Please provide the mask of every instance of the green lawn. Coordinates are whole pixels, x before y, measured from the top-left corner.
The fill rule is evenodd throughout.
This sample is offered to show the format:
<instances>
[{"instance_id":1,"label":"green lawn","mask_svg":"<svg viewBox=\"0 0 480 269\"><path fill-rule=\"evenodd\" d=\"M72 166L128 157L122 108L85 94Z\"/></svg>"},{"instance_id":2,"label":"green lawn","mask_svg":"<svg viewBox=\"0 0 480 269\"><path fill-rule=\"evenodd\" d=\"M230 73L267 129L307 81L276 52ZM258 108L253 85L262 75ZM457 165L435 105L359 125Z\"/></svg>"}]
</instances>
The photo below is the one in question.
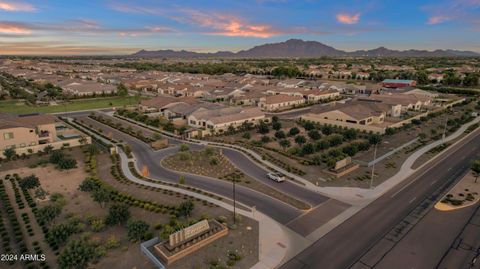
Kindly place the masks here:
<instances>
[{"instance_id":1,"label":"green lawn","mask_svg":"<svg viewBox=\"0 0 480 269\"><path fill-rule=\"evenodd\" d=\"M99 98L79 100L74 100L66 105L63 104L54 106L40 106L26 105L25 102L16 100L0 101L0 112L7 113L21 114L32 113L54 113L59 112L84 110L104 108L112 107L117 107L127 105L133 105L138 103L139 97L129 96L131 97L115 97Z\"/></svg>"}]
</instances>

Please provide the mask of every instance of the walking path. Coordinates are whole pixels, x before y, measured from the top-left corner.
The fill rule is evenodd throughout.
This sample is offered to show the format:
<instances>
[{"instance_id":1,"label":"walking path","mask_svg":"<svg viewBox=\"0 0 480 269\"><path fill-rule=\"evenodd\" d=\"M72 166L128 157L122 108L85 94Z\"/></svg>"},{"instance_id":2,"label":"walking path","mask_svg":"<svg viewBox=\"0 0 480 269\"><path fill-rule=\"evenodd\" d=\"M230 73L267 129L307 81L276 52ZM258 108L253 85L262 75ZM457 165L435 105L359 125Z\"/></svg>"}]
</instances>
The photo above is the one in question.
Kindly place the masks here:
<instances>
[{"instance_id":1,"label":"walking path","mask_svg":"<svg viewBox=\"0 0 480 269\"><path fill-rule=\"evenodd\" d=\"M396 174L373 189L350 188L344 187L339 188L335 187L324 187L324 192L334 196L342 196L347 200L354 204L367 200L373 200L379 197L409 176L434 160L442 156L442 154L438 154L424 163L419 167L412 170L412 166L418 158L432 149L442 144L456 139L463 134L468 127L480 122L480 117L476 117L475 119L459 128L458 130L443 140L439 140L431 143L419 149L409 156L402 165L400 169ZM443 151L446 151L470 136L474 132L472 132L448 147Z\"/></svg>"}]
</instances>

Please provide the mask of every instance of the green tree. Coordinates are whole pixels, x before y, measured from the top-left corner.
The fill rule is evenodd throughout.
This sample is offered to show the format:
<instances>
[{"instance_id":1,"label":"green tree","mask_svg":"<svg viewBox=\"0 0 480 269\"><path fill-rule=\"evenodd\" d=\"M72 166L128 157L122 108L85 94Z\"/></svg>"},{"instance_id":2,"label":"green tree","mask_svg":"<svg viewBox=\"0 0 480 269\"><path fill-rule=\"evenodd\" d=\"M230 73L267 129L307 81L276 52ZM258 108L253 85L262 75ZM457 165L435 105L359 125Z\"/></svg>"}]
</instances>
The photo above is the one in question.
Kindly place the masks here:
<instances>
[{"instance_id":1,"label":"green tree","mask_svg":"<svg viewBox=\"0 0 480 269\"><path fill-rule=\"evenodd\" d=\"M83 269L87 268L89 264L95 257L95 253L96 249L92 244L85 240L74 240L69 243L61 252L58 257L58 264L61 269Z\"/></svg>"},{"instance_id":2,"label":"green tree","mask_svg":"<svg viewBox=\"0 0 480 269\"><path fill-rule=\"evenodd\" d=\"M308 155L314 153L315 149L314 145L312 143L308 143L303 146L302 145L301 151L301 155Z\"/></svg>"},{"instance_id":3,"label":"green tree","mask_svg":"<svg viewBox=\"0 0 480 269\"><path fill-rule=\"evenodd\" d=\"M312 122L308 121L306 122L305 122L303 126L305 129L305 130L309 131L315 129L315 126Z\"/></svg>"},{"instance_id":4,"label":"green tree","mask_svg":"<svg viewBox=\"0 0 480 269\"><path fill-rule=\"evenodd\" d=\"M108 214L106 218L106 224L111 226L116 225L124 224L130 217L130 214L129 207L123 204L114 204L110 206Z\"/></svg>"},{"instance_id":5,"label":"green tree","mask_svg":"<svg viewBox=\"0 0 480 269\"><path fill-rule=\"evenodd\" d=\"M304 145L302 144L306 143L306 139L305 137L301 135L297 135L295 138L295 142L299 145Z\"/></svg>"},{"instance_id":6,"label":"green tree","mask_svg":"<svg viewBox=\"0 0 480 269\"><path fill-rule=\"evenodd\" d=\"M52 221L58 216L60 215L61 211L61 206L55 204L53 205L48 205L37 210L37 218L40 223L48 223Z\"/></svg>"},{"instance_id":7,"label":"green tree","mask_svg":"<svg viewBox=\"0 0 480 269\"><path fill-rule=\"evenodd\" d=\"M278 131L279 130L282 128L282 124L280 122L276 121L272 123L272 127L273 129Z\"/></svg>"},{"instance_id":8,"label":"green tree","mask_svg":"<svg viewBox=\"0 0 480 269\"><path fill-rule=\"evenodd\" d=\"M128 88L122 83L120 83L117 87L117 95L122 96L127 96L128 94Z\"/></svg>"},{"instance_id":9,"label":"green tree","mask_svg":"<svg viewBox=\"0 0 480 269\"><path fill-rule=\"evenodd\" d=\"M94 201L98 203L99 203L102 208L109 202L111 201L112 196L110 192L106 188L102 187L101 187L94 190L93 190L91 194Z\"/></svg>"},{"instance_id":10,"label":"green tree","mask_svg":"<svg viewBox=\"0 0 480 269\"><path fill-rule=\"evenodd\" d=\"M22 178L19 182L20 187L23 189L32 189L40 186L39 178L36 176L32 174L32 175Z\"/></svg>"},{"instance_id":11,"label":"green tree","mask_svg":"<svg viewBox=\"0 0 480 269\"><path fill-rule=\"evenodd\" d=\"M300 130L296 127L292 127L289 131L289 135L292 136L294 136L300 133Z\"/></svg>"},{"instance_id":12,"label":"green tree","mask_svg":"<svg viewBox=\"0 0 480 269\"><path fill-rule=\"evenodd\" d=\"M130 219L127 224L127 233L129 240L134 241L145 240L148 234L150 227L145 221L139 220L134 220Z\"/></svg>"},{"instance_id":13,"label":"green tree","mask_svg":"<svg viewBox=\"0 0 480 269\"><path fill-rule=\"evenodd\" d=\"M57 166L59 169L63 170L67 170L72 169L77 167L77 161L75 159L71 158L68 158L60 160Z\"/></svg>"},{"instance_id":14,"label":"green tree","mask_svg":"<svg viewBox=\"0 0 480 269\"><path fill-rule=\"evenodd\" d=\"M62 160L66 157L65 156L63 152L59 150L54 150L50 155L49 159L50 163L57 164L59 164L61 160Z\"/></svg>"},{"instance_id":15,"label":"green tree","mask_svg":"<svg viewBox=\"0 0 480 269\"><path fill-rule=\"evenodd\" d=\"M464 86L471 87L480 85L479 84L479 74L477 73L467 73L463 81Z\"/></svg>"},{"instance_id":16,"label":"green tree","mask_svg":"<svg viewBox=\"0 0 480 269\"><path fill-rule=\"evenodd\" d=\"M321 128L321 132L325 135L329 135L333 133L333 128L331 126L325 125Z\"/></svg>"},{"instance_id":17,"label":"green tree","mask_svg":"<svg viewBox=\"0 0 480 269\"><path fill-rule=\"evenodd\" d=\"M187 218L190 217L192 210L193 212L194 207L194 203L190 200L183 202L179 205L178 210L179 217L180 216L182 216Z\"/></svg>"},{"instance_id":18,"label":"green tree","mask_svg":"<svg viewBox=\"0 0 480 269\"><path fill-rule=\"evenodd\" d=\"M257 127L257 132L261 134L268 134L270 130L269 129L268 125L264 122L263 121L259 123Z\"/></svg>"},{"instance_id":19,"label":"green tree","mask_svg":"<svg viewBox=\"0 0 480 269\"><path fill-rule=\"evenodd\" d=\"M290 148L291 142L288 140L284 139L279 141L279 145L284 149L282 150L286 150L289 146Z\"/></svg>"},{"instance_id":20,"label":"green tree","mask_svg":"<svg viewBox=\"0 0 480 269\"><path fill-rule=\"evenodd\" d=\"M374 134L369 137L369 142L372 146L373 145L377 144L381 142L382 138L381 136L377 134Z\"/></svg>"},{"instance_id":21,"label":"green tree","mask_svg":"<svg viewBox=\"0 0 480 269\"><path fill-rule=\"evenodd\" d=\"M99 188L100 188L100 184L92 178L89 177L82 181L82 182L79 186L79 190L83 191L84 192L90 192Z\"/></svg>"},{"instance_id":22,"label":"green tree","mask_svg":"<svg viewBox=\"0 0 480 269\"><path fill-rule=\"evenodd\" d=\"M352 140L357 138L357 131L354 129L348 129L343 132L343 136L345 139L346 140Z\"/></svg>"},{"instance_id":23,"label":"green tree","mask_svg":"<svg viewBox=\"0 0 480 269\"><path fill-rule=\"evenodd\" d=\"M251 138L251 134L249 132L245 132L242 136L243 138L249 140Z\"/></svg>"},{"instance_id":24,"label":"green tree","mask_svg":"<svg viewBox=\"0 0 480 269\"><path fill-rule=\"evenodd\" d=\"M78 227L77 223L66 223L68 224L63 224L55 225L51 227L48 229L47 240L50 244L60 245L64 244L69 237L73 234L77 232L78 232Z\"/></svg>"},{"instance_id":25,"label":"green tree","mask_svg":"<svg viewBox=\"0 0 480 269\"><path fill-rule=\"evenodd\" d=\"M281 130L275 132L275 137L279 139L284 139L286 137L285 133Z\"/></svg>"},{"instance_id":26,"label":"green tree","mask_svg":"<svg viewBox=\"0 0 480 269\"><path fill-rule=\"evenodd\" d=\"M426 72L422 70L423 71L418 71L416 74L416 79L418 84L421 85L425 85L429 83L428 76Z\"/></svg>"},{"instance_id":27,"label":"green tree","mask_svg":"<svg viewBox=\"0 0 480 269\"><path fill-rule=\"evenodd\" d=\"M315 129L313 129L308 132L308 136L313 140L319 140L321 137L320 133Z\"/></svg>"},{"instance_id":28,"label":"green tree","mask_svg":"<svg viewBox=\"0 0 480 269\"><path fill-rule=\"evenodd\" d=\"M15 149L13 148L8 148L3 151L3 154L7 160L11 160L17 155Z\"/></svg>"}]
</instances>

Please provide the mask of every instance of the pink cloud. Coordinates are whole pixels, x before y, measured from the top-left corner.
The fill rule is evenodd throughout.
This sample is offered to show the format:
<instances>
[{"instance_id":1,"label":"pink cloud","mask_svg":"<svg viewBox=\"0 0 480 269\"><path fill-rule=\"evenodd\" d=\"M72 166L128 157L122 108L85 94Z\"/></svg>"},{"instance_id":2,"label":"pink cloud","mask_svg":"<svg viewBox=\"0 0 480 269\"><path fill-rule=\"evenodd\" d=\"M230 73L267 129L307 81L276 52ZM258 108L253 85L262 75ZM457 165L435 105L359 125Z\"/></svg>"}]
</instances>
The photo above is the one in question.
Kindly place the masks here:
<instances>
[{"instance_id":1,"label":"pink cloud","mask_svg":"<svg viewBox=\"0 0 480 269\"><path fill-rule=\"evenodd\" d=\"M205 13L192 10L183 10L183 12L189 16L174 17L178 21L194 25L198 25L201 27L207 27L213 29L208 34L216 35L248 37L267 38L282 34L282 32L274 29L271 25L251 23L244 19L233 16L214 13Z\"/></svg>"},{"instance_id":2,"label":"pink cloud","mask_svg":"<svg viewBox=\"0 0 480 269\"><path fill-rule=\"evenodd\" d=\"M29 34L31 33L31 29L28 27L24 25L18 23L4 22L0 22L0 33L5 34Z\"/></svg>"},{"instance_id":3,"label":"pink cloud","mask_svg":"<svg viewBox=\"0 0 480 269\"><path fill-rule=\"evenodd\" d=\"M26 3L25 3L18 1L13 2L9 1L0 1L0 10L2 10L10 12L32 12L36 11L36 9L33 5Z\"/></svg>"},{"instance_id":4,"label":"pink cloud","mask_svg":"<svg viewBox=\"0 0 480 269\"><path fill-rule=\"evenodd\" d=\"M446 16L433 16L428 19L427 24L432 25L439 24L447 21L451 19L450 18Z\"/></svg>"},{"instance_id":5,"label":"pink cloud","mask_svg":"<svg viewBox=\"0 0 480 269\"><path fill-rule=\"evenodd\" d=\"M358 13L352 15L350 14L344 13L340 13L336 15L336 18L339 23L346 24L357 24L360 20L361 13L358 12Z\"/></svg>"}]
</instances>

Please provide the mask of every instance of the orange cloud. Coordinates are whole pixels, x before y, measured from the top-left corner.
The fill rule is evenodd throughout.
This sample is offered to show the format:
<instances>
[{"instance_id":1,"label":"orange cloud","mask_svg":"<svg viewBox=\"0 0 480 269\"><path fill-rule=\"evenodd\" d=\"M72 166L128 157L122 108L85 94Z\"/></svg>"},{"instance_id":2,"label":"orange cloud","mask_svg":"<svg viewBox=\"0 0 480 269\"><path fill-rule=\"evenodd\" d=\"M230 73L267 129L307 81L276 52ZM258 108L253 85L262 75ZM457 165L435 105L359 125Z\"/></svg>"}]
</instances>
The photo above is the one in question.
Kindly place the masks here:
<instances>
[{"instance_id":1,"label":"orange cloud","mask_svg":"<svg viewBox=\"0 0 480 269\"><path fill-rule=\"evenodd\" d=\"M0 1L0 10L2 10L12 12L19 12L17 11L24 12L32 12L36 11L36 9L33 5L26 3L25 3L18 1L14 2L6 1Z\"/></svg>"},{"instance_id":2,"label":"orange cloud","mask_svg":"<svg viewBox=\"0 0 480 269\"><path fill-rule=\"evenodd\" d=\"M271 25L259 24L253 24L248 22L243 19L232 16L225 15L214 13L207 14L192 10L184 10L183 12L187 14L188 18L184 16L175 18L179 21L203 27L208 27L213 29L213 31L207 33L213 35L234 36L249 37L268 38L273 36L283 34L279 31L274 29Z\"/></svg>"},{"instance_id":3,"label":"orange cloud","mask_svg":"<svg viewBox=\"0 0 480 269\"><path fill-rule=\"evenodd\" d=\"M23 25L17 23L1 22L0 23L0 33L5 34L29 34L31 33L31 29Z\"/></svg>"},{"instance_id":4,"label":"orange cloud","mask_svg":"<svg viewBox=\"0 0 480 269\"><path fill-rule=\"evenodd\" d=\"M444 22L450 20L450 18L446 16L433 16L428 19L427 24L432 25L439 24Z\"/></svg>"},{"instance_id":5,"label":"orange cloud","mask_svg":"<svg viewBox=\"0 0 480 269\"><path fill-rule=\"evenodd\" d=\"M336 18L339 23L346 24L356 24L360 21L360 17L361 13L357 13L353 15L348 14L344 13L340 13L336 15Z\"/></svg>"}]
</instances>

